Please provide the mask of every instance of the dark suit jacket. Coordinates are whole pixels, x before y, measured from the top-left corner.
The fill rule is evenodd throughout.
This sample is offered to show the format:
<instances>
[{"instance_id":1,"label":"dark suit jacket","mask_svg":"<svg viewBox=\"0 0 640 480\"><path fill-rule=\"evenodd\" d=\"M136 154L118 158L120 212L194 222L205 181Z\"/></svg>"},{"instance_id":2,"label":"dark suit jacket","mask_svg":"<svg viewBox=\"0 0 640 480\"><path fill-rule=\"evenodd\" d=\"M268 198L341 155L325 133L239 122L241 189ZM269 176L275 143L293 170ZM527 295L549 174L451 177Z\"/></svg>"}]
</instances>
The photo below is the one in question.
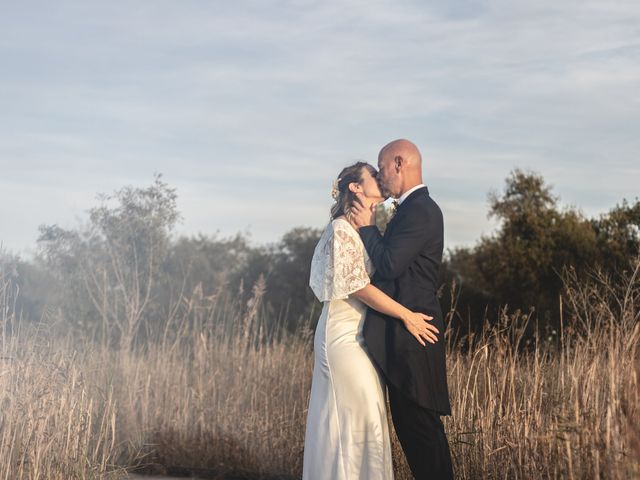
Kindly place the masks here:
<instances>
[{"instance_id":1,"label":"dark suit jacket","mask_svg":"<svg viewBox=\"0 0 640 480\"><path fill-rule=\"evenodd\" d=\"M421 406L434 410L443 415L451 414L448 392L445 359L444 325L442 312L436 295L438 274L443 252L443 219L441 210L429 195L428 188L420 188L413 192L399 205L396 213L389 223L383 237L375 226L362 227L359 231L366 249L376 269L372 283L385 293L409 309L435 317L431 320L440 332L436 344L421 345L406 329L400 320L384 315L372 309L368 310L364 326L363 333L369 353L382 370L388 381Z\"/></svg>"}]
</instances>

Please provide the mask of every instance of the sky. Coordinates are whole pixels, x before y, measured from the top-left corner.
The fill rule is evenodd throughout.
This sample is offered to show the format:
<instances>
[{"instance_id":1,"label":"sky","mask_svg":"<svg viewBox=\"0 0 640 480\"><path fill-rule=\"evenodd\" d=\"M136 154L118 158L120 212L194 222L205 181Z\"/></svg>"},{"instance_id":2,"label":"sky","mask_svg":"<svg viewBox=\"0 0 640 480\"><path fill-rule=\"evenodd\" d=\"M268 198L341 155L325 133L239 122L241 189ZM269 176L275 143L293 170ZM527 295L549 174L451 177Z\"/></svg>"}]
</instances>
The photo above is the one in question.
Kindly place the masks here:
<instances>
[{"instance_id":1,"label":"sky","mask_svg":"<svg viewBox=\"0 0 640 480\"><path fill-rule=\"evenodd\" d=\"M8 1L0 6L0 246L26 257L35 251L39 224L79 227L100 193L110 193L126 185L148 187L157 172L176 190L181 218L176 235L206 234L222 237L244 231L257 244L274 242L295 226L323 227L328 221L331 185L341 168L361 159L376 164L379 148L395 138L409 138L422 150L424 180L445 215L445 248L472 244L495 229L497 223L488 217L487 193L502 190L506 176L516 167L542 174L564 205L578 208L587 216L601 215L625 198L634 201L640 188L640 2L575 0L459 0L231 1Z\"/></svg>"}]
</instances>

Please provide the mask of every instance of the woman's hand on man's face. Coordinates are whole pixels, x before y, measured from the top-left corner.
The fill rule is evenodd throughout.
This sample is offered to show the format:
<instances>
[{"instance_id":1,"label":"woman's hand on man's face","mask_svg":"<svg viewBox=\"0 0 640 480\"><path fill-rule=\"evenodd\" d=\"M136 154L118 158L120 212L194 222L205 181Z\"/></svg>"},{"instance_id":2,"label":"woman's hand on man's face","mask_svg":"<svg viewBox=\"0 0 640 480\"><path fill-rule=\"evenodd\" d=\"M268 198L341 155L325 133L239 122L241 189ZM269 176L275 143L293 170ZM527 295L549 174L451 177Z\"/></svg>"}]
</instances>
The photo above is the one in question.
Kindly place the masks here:
<instances>
[{"instance_id":1,"label":"woman's hand on man's face","mask_svg":"<svg viewBox=\"0 0 640 480\"><path fill-rule=\"evenodd\" d=\"M359 192L355 194L355 200L347 216L356 227L359 228L366 226L375 225L375 220L376 204L374 203L369 204L362 193Z\"/></svg>"}]
</instances>

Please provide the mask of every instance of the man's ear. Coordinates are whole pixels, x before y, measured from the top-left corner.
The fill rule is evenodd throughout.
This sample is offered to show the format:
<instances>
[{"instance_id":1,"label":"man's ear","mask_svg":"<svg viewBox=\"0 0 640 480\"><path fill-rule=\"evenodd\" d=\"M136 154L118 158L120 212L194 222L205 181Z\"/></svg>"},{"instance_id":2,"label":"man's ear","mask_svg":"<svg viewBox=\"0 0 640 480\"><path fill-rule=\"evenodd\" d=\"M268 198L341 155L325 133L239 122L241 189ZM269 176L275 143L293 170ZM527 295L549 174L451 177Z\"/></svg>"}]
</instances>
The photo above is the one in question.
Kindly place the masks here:
<instances>
[{"instance_id":1,"label":"man's ear","mask_svg":"<svg viewBox=\"0 0 640 480\"><path fill-rule=\"evenodd\" d=\"M399 155L394 157L394 161L395 167L396 172L399 172L404 163L404 160L401 155L400 157Z\"/></svg>"}]
</instances>

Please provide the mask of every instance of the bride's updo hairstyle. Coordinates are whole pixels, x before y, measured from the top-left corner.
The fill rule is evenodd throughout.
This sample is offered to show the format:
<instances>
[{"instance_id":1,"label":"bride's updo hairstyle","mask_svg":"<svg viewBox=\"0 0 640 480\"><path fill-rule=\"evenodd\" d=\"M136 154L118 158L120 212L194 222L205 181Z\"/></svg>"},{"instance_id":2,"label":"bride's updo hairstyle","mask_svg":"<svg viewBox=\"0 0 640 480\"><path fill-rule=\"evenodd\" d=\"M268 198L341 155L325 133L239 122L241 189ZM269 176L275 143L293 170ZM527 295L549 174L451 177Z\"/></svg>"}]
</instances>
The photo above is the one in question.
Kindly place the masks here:
<instances>
[{"instance_id":1,"label":"bride's updo hairstyle","mask_svg":"<svg viewBox=\"0 0 640 480\"><path fill-rule=\"evenodd\" d=\"M349 190L349 183L361 183L363 170L367 169L373 176L376 171L374 167L366 162L359 161L354 164L343 169L334 183L334 187L332 193L333 198L336 202L331 208L331 218L332 220L345 214L352 205L355 200L355 194Z\"/></svg>"}]
</instances>

